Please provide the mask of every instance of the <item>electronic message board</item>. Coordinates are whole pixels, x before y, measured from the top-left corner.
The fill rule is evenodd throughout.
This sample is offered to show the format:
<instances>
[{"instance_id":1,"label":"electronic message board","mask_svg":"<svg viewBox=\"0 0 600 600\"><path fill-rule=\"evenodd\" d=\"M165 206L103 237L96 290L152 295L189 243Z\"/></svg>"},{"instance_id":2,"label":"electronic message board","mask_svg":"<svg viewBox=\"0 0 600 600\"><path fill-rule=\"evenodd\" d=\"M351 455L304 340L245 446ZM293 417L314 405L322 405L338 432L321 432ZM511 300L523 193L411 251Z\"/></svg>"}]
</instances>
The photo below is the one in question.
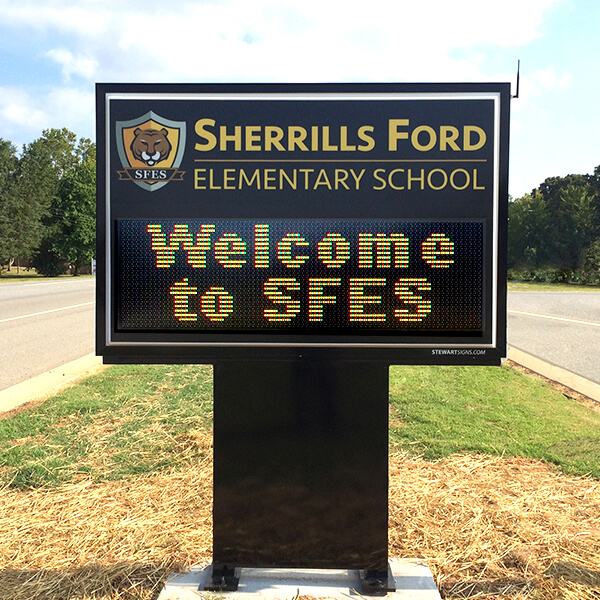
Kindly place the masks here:
<instances>
[{"instance_id":1,"label":"electronic message board","mask_svg":"<svg viewBox=\"0 0 600 600\"><path fill-rule=\"evenodd\" d=\"M283 358L306 354L405 363L498 364L506 349L505 251L507 196L509 84L131 85L99 84L97 89L98 145L98 289L97 350L107 362L198 362L229 358Z\"/></svg>"}]
</instances>

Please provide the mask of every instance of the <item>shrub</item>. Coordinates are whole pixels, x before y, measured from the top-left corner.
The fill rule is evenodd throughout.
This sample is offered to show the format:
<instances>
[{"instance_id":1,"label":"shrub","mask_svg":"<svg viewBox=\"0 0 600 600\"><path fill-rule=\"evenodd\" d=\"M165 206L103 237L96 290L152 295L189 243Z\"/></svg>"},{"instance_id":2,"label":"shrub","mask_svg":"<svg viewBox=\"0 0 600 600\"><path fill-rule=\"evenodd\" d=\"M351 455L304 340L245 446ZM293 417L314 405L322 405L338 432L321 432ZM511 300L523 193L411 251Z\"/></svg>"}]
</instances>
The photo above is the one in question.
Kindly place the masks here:
<instances>
[{"instance_id":1,"label":"shrub","mask_svg":"<svg viewBox=\"0 0 600 600\"><path fill-rule=\"evenodd\" d=\"M585 283L592 284L600 284L600 239L596 239L587 249L582 264L582 275Z\"/></svg>"},{"instance_id":2,"label":"shrub","mask_svg":"<svg viewBox=\"0 0 600 600\"><path fill-rule=\"evenodd\" d=\"M35 255L32 259L32 263L37 272L43 276L52 277L61 275L67 273L68 265L66 261L58 257L51 249L49 240L43 240Z\"/></svg>"},{"instance_id":3,"label":"shrub","mask_svg":"<svg viewBox=\"0 0 600 600\"><path fill-rule=\"evenodd\" d=\"M546 269L537 269L533 274L532 280L534 281L548 283L566 283L570 281L572 276L572 271L564 269L544 268Z\"/></svg>"}]
</instances>

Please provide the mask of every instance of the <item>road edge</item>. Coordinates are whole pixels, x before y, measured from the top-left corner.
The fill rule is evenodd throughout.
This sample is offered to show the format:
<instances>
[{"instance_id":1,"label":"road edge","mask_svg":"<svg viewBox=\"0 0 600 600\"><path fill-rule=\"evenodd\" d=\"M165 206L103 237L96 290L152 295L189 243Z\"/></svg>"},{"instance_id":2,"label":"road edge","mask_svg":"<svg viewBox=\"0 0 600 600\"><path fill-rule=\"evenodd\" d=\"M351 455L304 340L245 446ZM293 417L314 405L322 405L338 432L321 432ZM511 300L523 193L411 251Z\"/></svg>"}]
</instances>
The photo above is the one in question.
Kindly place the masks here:
<instances>
[{"instance_id":1,"label":"road edge","mask_svg":"<svg viewBox=\"0 0 600 600\"><path fill-rule=\"evenodd\" d=\"M6 412L30 402L42 400L56 393L65 387L99 371L106 367L102 363L102 358L92 353L48 371L32 378L0 391L0 413Z\"/></svg>"},{"instance_id":2,"label":"road edge","mask_svg":"<svg viewBox=\"0 0 600 600\"><path fill-rule=\"evenodd\" d=\"M67 386L106 368L101 358L92 353L53 369L47 372L0 391L0 413L4 413L30 402L39 401L56 393ZM568 387L600 403L600 384L594 382L560 367L539 358L513 346L509 346L507 354L508 359L538 374Z\"/></svg>"},{"instance_id":3,"label":"road edge","mask_svg":"<svg viewBox=\"0 0 600 600\"><path fill-rule=\"evenodd\" d=\"M574 390L600 403L600 384L597 383L537 357L513 346L509 346L507 354L508 359L542 376L557 382Z\"/></svg>"}]
</instances>

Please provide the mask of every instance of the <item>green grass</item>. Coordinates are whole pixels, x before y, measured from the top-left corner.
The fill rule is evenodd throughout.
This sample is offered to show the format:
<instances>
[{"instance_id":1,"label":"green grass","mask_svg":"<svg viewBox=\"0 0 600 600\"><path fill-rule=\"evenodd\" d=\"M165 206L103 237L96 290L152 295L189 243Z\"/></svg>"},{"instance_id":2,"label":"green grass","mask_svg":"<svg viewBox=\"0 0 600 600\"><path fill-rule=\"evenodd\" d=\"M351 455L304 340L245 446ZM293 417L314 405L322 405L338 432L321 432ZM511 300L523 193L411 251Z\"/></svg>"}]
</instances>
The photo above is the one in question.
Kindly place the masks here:
<instances>
[{"instance_id":1,"label":"green grass","mask_svg":"<svg viewBox=\"0 0 600 600\"><path fill-rule=\"evenodd\" d=\"M7 283L15 282L19 282L37 280L43 279L43 277L35 272L35 270L26 271L25 269L20 269L20 273L17 273L15 267L10 271L2 270L0 274L0 284Z\"/></svg>"},{"instance_id":2,"label":"green grass","mask_svg":"<svg viewBox=\"0 0 600 600\"><path fill-rule=\"evenodd\" d=\"M210 366L162 365L158 366L125 366L113 367L74 386L36 407L0 421L0 479L18 488L26 488L60 484L82 476L98 481L124 478L138 474L182 467L201 458L204 451L196 433L209 431L212 421L212 370Z\"/></svg>"},{"instance_id":3,"label":"green grass","mask_svg":"<svg viewBox=\"0 0 600 600\"><path fill-rule=\"evenodd\" d=\"M393 447L421 454L428 459L438 459L457 452L483 453L539 459L557 464L566 472L600 477L600 415L557 392L543 382L510 368L480 367L392 367L390 371L390 441Z\"/></svg>"},{"instance_id":4,"label":"green grass","mask_svg":"<svg viewBox=\"0 0 600 600\"><path fill-rule=\"evenodd\" d=\"M560 283L547 283L519 280L508 280L508 291L542 291L565 292L600 292L600 286Z\"/></svg>"},{"instance_id":5,"label":"green grass","mask_svg":"<svg viewBox=\"0 0 600 600\"><path fill-rule=\"evenodd\" d=\"M73 278L72 274L66 274L53 277L47 277L37 274L32 268L29 272L22 268L18 275L14 269L9 272L7 271L2 271L0 278L0 284L5 284L17 282L40 281ZM88 274L77 275L77 278L89 278L95 276Z\"/></svg>"},{"instance_id":6,"label":"green grass","mask_svg":"<svg viewBox=\"0 0 600 600\"><path fill-rule=\"evenodd\" d=\"M21 489L58 485L83 478L98 482L128 478L140 474L182 469L201 460L209 452L206 440L212 425L212 367L203 365L112 366L37 406L0 420L0 482ZM432 366L428 367L403 366L390 368L390 445L392 451L403 449L431 460L462 452L525 457L552 462L568 473L600 477L600 415L555 391L541 381L509 368Z\"/></svg>"}]
</instances>

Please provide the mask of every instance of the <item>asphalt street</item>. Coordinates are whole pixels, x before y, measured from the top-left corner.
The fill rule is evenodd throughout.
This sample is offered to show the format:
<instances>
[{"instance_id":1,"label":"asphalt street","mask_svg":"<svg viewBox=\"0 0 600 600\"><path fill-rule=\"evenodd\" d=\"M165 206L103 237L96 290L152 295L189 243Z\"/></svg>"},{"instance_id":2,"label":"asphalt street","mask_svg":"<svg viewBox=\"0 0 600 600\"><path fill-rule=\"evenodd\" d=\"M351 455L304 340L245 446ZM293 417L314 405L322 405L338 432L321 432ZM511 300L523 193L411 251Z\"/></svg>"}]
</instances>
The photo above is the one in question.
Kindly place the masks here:
<instances>
[{"instance_id":1,"label":"asphalt street","mask_svg":"<svg viewBox=\"0 0 600 600\"><path fill-rule=\"evenodd\" d=\"M94 351L94 298L95 280L91 278L72 278L34 282L14 282L0 285L0 390L62 365ZM508 339L510 345L551 363L555 364L600 384L600 292L526 292L508 291Z\"/></svg>"},{"instance_id":2,"label":"asphalt street","mask_svg":"<svg viewBox=\"0 0 600 600\"><path fill-rule=\"evenodd\" d=\"M600 384L600 292L508 292L508 342L512 346Z\"/></svg>"},{"instance_id":3,"label":"asphalt street","mask_svg":"<svg viewBox=\"0 0 600 600\"><path fill-rule=\"evenodd\" d=\"M94 351L94 306L95 280L91 278L72 278L67 279L32 282L13 282L0 285L0 390L62 365Z\"/></svg>"}]
</instances>

